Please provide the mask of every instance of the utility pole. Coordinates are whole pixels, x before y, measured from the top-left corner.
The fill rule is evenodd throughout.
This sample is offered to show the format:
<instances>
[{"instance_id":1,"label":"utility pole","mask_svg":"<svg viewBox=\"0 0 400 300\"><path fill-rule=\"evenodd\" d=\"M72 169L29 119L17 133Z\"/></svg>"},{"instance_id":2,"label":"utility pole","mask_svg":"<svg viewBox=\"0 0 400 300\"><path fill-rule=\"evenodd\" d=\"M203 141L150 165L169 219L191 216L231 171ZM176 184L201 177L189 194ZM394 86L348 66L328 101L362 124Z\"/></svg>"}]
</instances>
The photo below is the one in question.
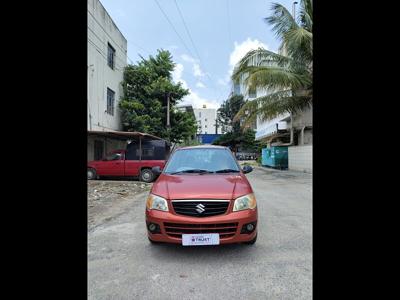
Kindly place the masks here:
<instances>
[{"instance_id":1,"label":"utility pole","mask_svg":"<svg viewBox=\"0 0 400 300\"><path fill-rule=\"evenodd\" d=\"M170 134L171 134L170 115L170 100L171 94L172 93L168 92L164 95L166 96L167 108L167 116L166 125L168 140L169 141L171 142L171 138Z\"/></svg>"},{"instance_id":2,"label":"utility pole","mask_svg":"<svg viewBox=\"0 0 400 300\"><path fill-rule=\"evenodd\" d=\"M299 3L296 1L294 1L293 4L293 14L292 12L294 20L296 20L295 11L295 5Z\"/></svg>"},{"instance_id":3,"label":"utility pole","mask_svg":"<svg viewBox=\"0 0 400 300\"><path fill-rule=\"evenodd\" d=\"M166 123L167 128L170 128L170 95L169 91L166 95L167 101L167 125Z\"/></svg>"}]
</instances>

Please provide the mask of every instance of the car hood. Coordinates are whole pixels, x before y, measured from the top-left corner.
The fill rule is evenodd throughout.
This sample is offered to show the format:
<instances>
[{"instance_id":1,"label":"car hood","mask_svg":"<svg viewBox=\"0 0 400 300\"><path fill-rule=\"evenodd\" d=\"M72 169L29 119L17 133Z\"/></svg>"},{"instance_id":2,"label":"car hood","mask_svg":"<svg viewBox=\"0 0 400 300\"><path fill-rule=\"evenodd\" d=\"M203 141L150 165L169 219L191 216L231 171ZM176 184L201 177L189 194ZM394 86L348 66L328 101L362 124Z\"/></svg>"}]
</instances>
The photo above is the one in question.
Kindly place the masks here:
<instances>
[{"instance_id":1,"label":"car hood","mask_svg":"<svg viewBox=\"0 0 400 300\"><path fill-rule=\"evenodd\" d=\"M153 185L151 192L167 199L234 199L238 197L252 192L252 189L246 177L241 173L237 174L186 174L174 175L162 174Z\"/></svg>"}]
</instances>

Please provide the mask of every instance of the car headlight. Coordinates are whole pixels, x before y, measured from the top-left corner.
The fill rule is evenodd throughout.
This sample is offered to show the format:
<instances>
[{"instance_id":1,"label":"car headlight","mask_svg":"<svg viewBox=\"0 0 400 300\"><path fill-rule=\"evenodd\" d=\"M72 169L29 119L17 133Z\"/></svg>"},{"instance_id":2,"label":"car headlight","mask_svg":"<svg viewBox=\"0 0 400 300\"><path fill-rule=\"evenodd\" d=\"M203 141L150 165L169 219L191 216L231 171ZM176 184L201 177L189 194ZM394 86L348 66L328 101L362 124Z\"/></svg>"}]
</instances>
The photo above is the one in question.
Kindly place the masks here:
<instances>
[{"instance_id":1,"label":"car headlight","mask_svg":"<svg viewBox=\"0 0 400 300\"><path fill-rule=\"evenodd\" d=\"M149 195L146 202L146 207L149 209L159 210L164 211L168 211L168 205L166 199L163 198L159 196L151 194L149 194Z\"/></svg>"},{"instance_id":2,"label":"car headlight","mask_svg":"<svg viewBox=\"0 0 400 300\"><path fill-rule=\"evenodd\" d=\"M233 211L239 211L248 209L252 209L256 208L256 199L253 193L237 198L234 203Z\"/></svg>"}]
</instances>

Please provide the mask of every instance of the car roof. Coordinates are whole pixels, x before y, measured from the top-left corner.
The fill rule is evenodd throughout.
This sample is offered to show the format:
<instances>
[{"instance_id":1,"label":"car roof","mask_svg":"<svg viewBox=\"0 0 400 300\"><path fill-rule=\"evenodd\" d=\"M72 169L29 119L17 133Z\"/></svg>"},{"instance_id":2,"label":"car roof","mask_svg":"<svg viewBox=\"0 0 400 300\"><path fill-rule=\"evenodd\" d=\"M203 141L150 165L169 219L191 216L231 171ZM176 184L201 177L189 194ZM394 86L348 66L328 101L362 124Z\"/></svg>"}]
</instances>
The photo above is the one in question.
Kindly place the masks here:
<instances>
[{"instance_id":1,"label":"car roof","mask_svg":"<svg viewBox=\"0 0 400 300\"><path fill-rule=\"evenodd\" d=\"M211 145L199 145L197 146L189 146L177 148L177 150L196 149L230 149L228 148L223 146Z\"/></svg>"}]
</instances>

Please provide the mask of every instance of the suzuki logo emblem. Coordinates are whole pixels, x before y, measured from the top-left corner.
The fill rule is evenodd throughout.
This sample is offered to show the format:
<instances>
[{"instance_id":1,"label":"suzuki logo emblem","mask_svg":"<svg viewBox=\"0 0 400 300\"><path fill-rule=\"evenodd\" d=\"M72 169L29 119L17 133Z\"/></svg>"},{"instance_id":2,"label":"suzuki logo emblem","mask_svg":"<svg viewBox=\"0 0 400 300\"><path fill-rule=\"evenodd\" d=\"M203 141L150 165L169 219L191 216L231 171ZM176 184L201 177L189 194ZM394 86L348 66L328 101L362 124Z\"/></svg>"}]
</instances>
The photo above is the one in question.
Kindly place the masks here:
<instances>
[{"instance_id":1,"label":"suzuki logo emblem","mask_svg":"<svg viewBox=\"0 0 400 300\"><path fill-rule=\"evenodd\" d=\"M206 207L204 205L200 203L200 204L197 205L196 207L197 207L196 211L199 213L202 213L206 210L204 208Z\"/></svg>"}]
</instances>

